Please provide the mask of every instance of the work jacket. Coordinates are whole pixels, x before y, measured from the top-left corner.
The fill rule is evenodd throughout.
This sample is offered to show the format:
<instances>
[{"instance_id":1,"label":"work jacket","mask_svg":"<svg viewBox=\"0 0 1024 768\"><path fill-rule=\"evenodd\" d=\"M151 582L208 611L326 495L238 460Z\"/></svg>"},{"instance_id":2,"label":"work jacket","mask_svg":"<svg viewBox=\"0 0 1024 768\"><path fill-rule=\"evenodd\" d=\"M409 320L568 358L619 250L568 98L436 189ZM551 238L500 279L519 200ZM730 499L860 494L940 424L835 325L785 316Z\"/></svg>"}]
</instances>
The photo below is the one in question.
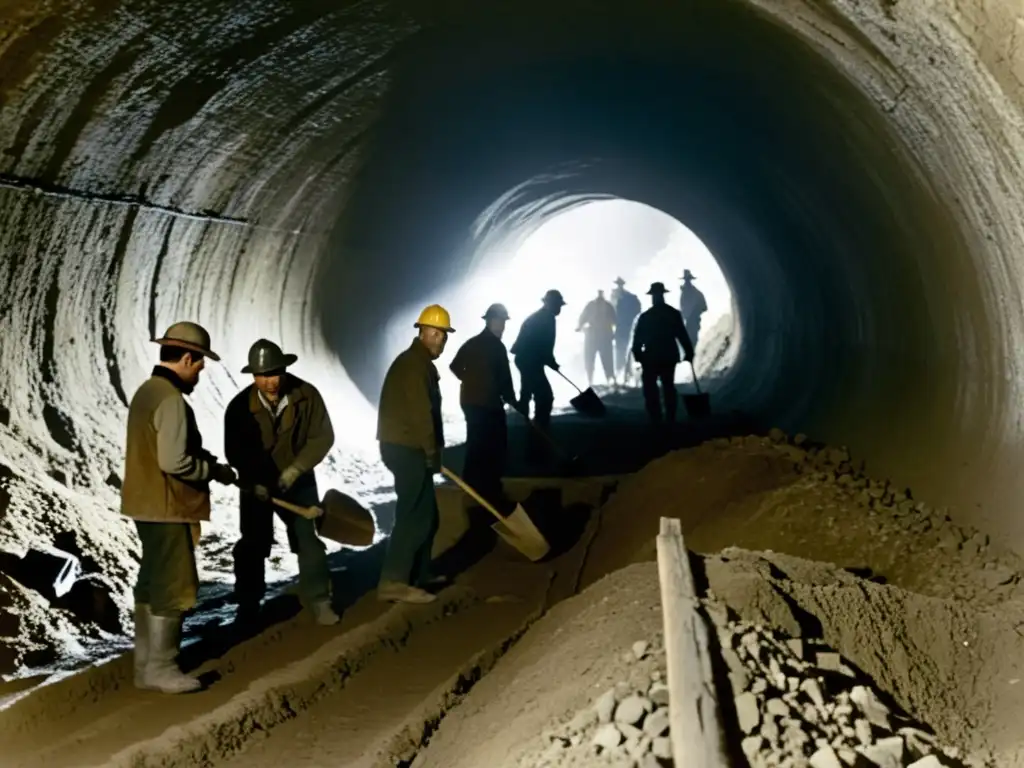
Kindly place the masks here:
<instances>
[{"instance_id":1,"label":"work jacket","mask_svg":"<svg viewBox=\"0 0 1024 768\"><path fill-rule=\"evenodd\" d=\"M597 340L605 339L609 340L613 337L616 321L615 309L611 303L602 298L597 298L588 303L579 317L578 330L584 330L586 336Z\"/></svg>"},{"instance_id":2,"label":"work jacket","mask_svg":"<svg viewBox=\"0 0 1024 768\"><path fill-rule=\"evenodd\" d=\"M251 384L234 397L227 407L224 424L226 460L237 470L241 486L262 485L273 491L282 471L293 465L302 472L287 494L288 499L299 503L316 504L319 500L314 468L325 459L334 443L333 426L321 394L313 385L290 374L284 374L280 396L282 402L287 398L284 408L275 416L264 403L256 386ZM243 502L250 496L244 493Z\"/></svg>"},{"instance_id":3,"label":"work jacket","mask_svg":"<svg viewBox=\"0 0 1024 768\"><path fill-rule=\"evenodd\" d=\"M515 356L517 365L521 368L541 368L545 366L555 367L554 349L556 337L556 316L546 308L543 307L530 315L523 323L510 351Z\"/></svg>"},{"instance_id":4,"label":"work jacket","mask_svg":"<svg viewBox=\"0 0 1024 768\"><path fill-rule=\"evenodd\" d=\"M444 442L438 372L426 346L416 337L408 348L396 357L387 372L383 385L379 404L377 438L380 442L421 449L431 461L439 455Z\"/></svg>"},{"instance_id":5,"label":"work jacket","mask_svg":"<svg viewBox=\"0 0 1024 768\"><path fill-rule=\"evenodd\" d=\"M704 294L691 283L687 282L683 284L680 293L680 310L687 323L696 322L700 321L702 314L706 312L708 308Z\"/></svg>"},{"instance_id":6,"label":"work jacket","mask_svg":"<svg viewBox=\"0 0 1024 768\"><path fill-rule=\"evenodd\" d=\"M681 313L672 306L663 303L654 305L639 316L635 327L632 346L633 357L641 366L677 364L680 360L679 348L676 343L681 344L688 360L693 358L693 346L684 326Z\"/></svg>"},{"instance_id":7,"label":"work jacket","mask_svg":"<svg viewBox=\"0 0 1024 768\"><path fill-rule=\"evenodd\" d=\"M628 340L634 321L641 312L641 305L638 297L634 293L623 290L613 296L616 315L616 338Z\"/></svg>"},{"instance_id":8,"label":"work jacket","mask_svg":"<svg viewBox=\"0 0 1024 768\"><path fill-rule=\"evenodd\" d=\"M209 478L216 460L204 449L193 411L184 399L184 393L192 390L167 366L156 366L148 380L141 385L132 398L128 411L125 467L121 493L121 513L141 522L178 523L193 523L210 520Z\"/></svg>"},{"instance_id":9,"label":"work jacket","mask_svg":"<svg viewBox=\"0 0 1024 768\"><path fill-rule=\"evenodd\" d=\"M499 409L503 408L503 403L514 404L516 400L506 347L500 338L486 328L482 332L468 340L461 346L449 368L461 382L460 395L460 405Z\"/></svg>"}]
</instances>

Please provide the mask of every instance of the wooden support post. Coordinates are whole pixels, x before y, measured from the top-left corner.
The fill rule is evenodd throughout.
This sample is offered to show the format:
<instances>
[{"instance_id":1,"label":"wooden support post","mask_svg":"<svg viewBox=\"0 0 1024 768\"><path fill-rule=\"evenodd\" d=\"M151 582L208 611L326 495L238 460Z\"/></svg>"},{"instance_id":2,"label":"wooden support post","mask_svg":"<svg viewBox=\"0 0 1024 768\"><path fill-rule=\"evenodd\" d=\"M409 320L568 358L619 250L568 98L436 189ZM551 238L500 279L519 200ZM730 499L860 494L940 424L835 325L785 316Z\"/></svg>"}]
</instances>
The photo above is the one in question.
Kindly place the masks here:
<instances>
[{"instance_id":1,"label":"wooden support post","mask_svg":"<svg viewBox=\"0 0 1024 768\"><path fill-rule=\"evenodd\" d=\"M726 742L713 679L707 622L699 611L693 581L679 519L661 518L657 545L658 564L664 625L664 636L670 704L670 732L675 765L679 768L727 768L730 764L726 750Z\"/></svg>"}]
</instances>

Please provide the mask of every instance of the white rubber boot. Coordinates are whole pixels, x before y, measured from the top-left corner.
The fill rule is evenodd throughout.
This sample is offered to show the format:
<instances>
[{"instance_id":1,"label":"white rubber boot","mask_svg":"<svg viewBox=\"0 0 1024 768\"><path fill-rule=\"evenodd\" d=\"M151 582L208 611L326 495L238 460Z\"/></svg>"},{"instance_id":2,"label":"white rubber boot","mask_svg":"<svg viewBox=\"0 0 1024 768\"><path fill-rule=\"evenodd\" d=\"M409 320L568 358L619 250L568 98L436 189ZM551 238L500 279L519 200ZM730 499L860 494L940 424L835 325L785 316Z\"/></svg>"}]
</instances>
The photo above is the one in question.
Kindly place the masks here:
<instances>
[{"instance_id":1,"label":"white rubber boot","mask_svg":"<svg viewBox=\"0 0 1024 768\"><path fill-rule=\"evenodd\" d=\"M382 582L378 588L378 600L389 602L401 602L415 604L427 604L436 600L436 596L429 592L410 585L393 582Z\"/></svg>"},{"instance_id":2,"label":"white rubber boot","mask_svg":"<svg viewBox=\"0 0 1024 768\"><path fill-rule=\"evenodd\" d=\"M144 688L145 672L149 656L149 632L150 608L148 604L137 603L135 607L134 622L134 684L136 688Z\"/></svg>"},{"instance_id":3,"label":"white rubber boot","mask_svg":"<svg viewBox=\"0 0 1024 768\"><path fill-rule=\"evenodd\" d=\"M201 683L196 679L181 672L176 663L176 659L179 648L181 626L182 620L180 616L170 617L151 614L149 618L149 656L145 671L143 687L165 693L174 694L192 692L201 689Z\"/></svg>"},{"instance_id":4,"label":"white rubber boot","mask_svg":"<svg viewBox=\"0 0 1024 768\"><path fill-rule=\"evenodd\" d=\"M327 626L336 624L340 621L340 617L336 613L328 600L324 600L311 605L310 609L316 622L321 625Z\"/></svg>"}]
</instances>

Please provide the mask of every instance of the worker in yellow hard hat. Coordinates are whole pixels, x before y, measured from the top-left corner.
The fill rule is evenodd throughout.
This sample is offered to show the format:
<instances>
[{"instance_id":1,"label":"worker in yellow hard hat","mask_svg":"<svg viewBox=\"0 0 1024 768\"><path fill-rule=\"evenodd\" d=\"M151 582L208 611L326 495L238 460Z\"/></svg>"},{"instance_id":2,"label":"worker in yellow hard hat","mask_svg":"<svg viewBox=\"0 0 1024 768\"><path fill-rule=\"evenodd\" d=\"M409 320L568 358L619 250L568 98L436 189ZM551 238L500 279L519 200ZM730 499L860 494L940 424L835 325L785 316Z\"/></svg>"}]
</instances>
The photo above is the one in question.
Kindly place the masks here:
<instances>
[{"instance_id":1,"label":"worker in yellow hard hat","mask_svg":"<svg viewBox=\"0 0 1024 768\"><path fill-rule=\"evenodd\" d=\"M385 376L380 399L377 434L382 460L393 475L397 497L394 527L388 542L378 593L380 600L419 603L432 602L436 596L426 589L437 584L430 571L432 542L438 527L438 509L432 477L441 470L441 455L444 444L438 371L433 361L441 357L450 333L454 332L448 311L438 305L430 305L423 310L414 326L419 332L409 347L396 357Z\"/></svg>"}]
</instances>

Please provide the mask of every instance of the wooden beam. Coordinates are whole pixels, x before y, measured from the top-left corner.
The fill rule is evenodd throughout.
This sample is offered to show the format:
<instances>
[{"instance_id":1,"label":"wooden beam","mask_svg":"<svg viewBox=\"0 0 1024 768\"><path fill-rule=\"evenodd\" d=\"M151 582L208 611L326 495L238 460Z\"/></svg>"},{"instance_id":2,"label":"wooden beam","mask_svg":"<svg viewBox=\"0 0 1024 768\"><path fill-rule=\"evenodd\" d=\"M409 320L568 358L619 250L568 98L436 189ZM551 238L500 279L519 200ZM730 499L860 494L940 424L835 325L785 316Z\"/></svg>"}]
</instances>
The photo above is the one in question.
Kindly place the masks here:
<instances>
[{"instance_id":1,"label":"wooden beam","mask_svg":"<svg viewBox=\"0 0 1024 768\"><path fill-rule=\"evenodd\" d=\"M699 610L687 553L678 519L661 518L657 544L658 564L664 625L664 635L669 693L670 732L675 765L684 768L727 768L730 764L726 749L726 740L713 679L708 623Z\"/></svg>"}]
</instances>

